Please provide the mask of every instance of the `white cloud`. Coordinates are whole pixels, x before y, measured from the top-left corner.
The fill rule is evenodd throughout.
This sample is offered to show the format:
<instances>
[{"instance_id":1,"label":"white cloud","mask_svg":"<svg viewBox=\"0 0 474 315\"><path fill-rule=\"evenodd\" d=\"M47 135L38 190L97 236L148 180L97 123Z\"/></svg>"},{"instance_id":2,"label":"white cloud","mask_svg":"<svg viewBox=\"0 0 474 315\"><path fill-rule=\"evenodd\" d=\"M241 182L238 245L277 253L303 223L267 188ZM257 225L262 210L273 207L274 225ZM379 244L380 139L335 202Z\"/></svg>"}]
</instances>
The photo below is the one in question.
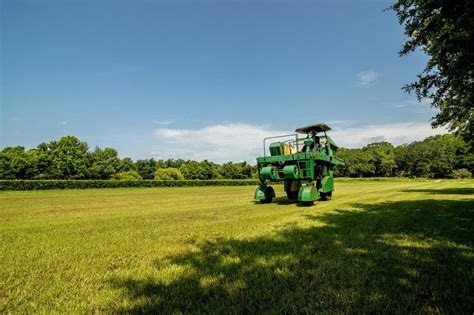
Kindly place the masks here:
<instances>
[{"instance_id":1,"label":"white cloud","mask_svg":"<svg viewBox=\"0 0 474 315\"><path fill-rule=\"evenodd\" d=\"M67 126L68 124L68 122L66 121L60 121L59 125L60 124L62 126Z\"/></svg>"},{"instance_id":2,"label":"white cloud","mask_svg":"<svg viewBox=\"0 0 474 315\"><path fill-rule=\"evenodd\" d=\"M169 119L171 120L152 120L153 123L159 125L169 125L174 123L176 121Z\"/></svg>"},{"instance_id":3,"label":"white cloud","mask_svg":"<svg viewBox=\"0 0 474 315\"><path fill-rule=\"evenodd\" d=\"M263 138L276 135L291 134L292 131L276 130L269 127L239 123L223 123L196 129L184 129L162 128L153 131L154 136L158 139L159 143L158 149L150 154L156 158L178 158L198 160L206 159L220 163L230 161L246 161L255 164L255 158L263 154ZM389 141L395 145L420 140L432 135L446 133L446 129L432 129L428 122L406 122L402 123L371 125L353 127L349 124L346 128L341 125L328 133L339 146L350 147L361 147L369 143L379 141ZM266 141L268 145L271 141Z\"/></svg>"},{"instance_id":4,"label":"white cloud","mask_svg":"<svg viewBox=\"0 0 474 315\"><path fill-rule=\"evenodd\" d=\"M388 141L395 145L421 140L429 136L447 133L446 128L441 128L433 129L428 122L405 122L401 123L372 125L353 127L335 130L330 132L330 135L339 146L350 147L361 147L369 143L380 141Z\"/></svg>"},{"instance_id":5,"label":"white cloud","mask_svg":"<svg viewBox=\"0 0 474 315\"><path fill-rule=\"evenodd\" d=\"M379 75L378 73L372 70L365 70L367 71L362 71L358 73L357 74L357 78L359 86L366 88L367 88L373 84L378 79Z\"/></svg>"},{"instance_id":6,"label":"white cloud","mask_svg":"<svg viewBox=\"0 0 474 315\"><path fill-rule=\"evenodd\" d=\"M395 102L386 102L383 104L396 108L409 108L414 109L412 108L419 109L429 109L431 105L431 101L428 99L422 99L421 101L415 100L407 100Z\"/></svg>"},{"instance_id":7,"label":"white cloud","mask_svg":"<svg viewBox=\"0 0 474 315\"><path fill-rule=\"evenodd\" d=\"M206 159L218 162L233 161L254 161L257 156L262 155L263 151L263 138L271 136L287 134L292 133L284 130L274 130L267 126L258 126L240 123L226 123L213 125L198 129L180 129L162 128L154 130L154 135L161 141L160 150L156 152L152 152L152 155L161 158L181 158L198 160L202 160Z\"/></svg>"},{"instance_id":8,"label":"white cloud","mask_svg":"<svg viewBox=\"0 0 474 315\"><path fill-rule=\"evenodd\" d=\"M345 127L353 126L358 124L359 122L359 120L330 120L325 122L327 124L333 129L337 129Z\"/></svg>"}]
</instances>

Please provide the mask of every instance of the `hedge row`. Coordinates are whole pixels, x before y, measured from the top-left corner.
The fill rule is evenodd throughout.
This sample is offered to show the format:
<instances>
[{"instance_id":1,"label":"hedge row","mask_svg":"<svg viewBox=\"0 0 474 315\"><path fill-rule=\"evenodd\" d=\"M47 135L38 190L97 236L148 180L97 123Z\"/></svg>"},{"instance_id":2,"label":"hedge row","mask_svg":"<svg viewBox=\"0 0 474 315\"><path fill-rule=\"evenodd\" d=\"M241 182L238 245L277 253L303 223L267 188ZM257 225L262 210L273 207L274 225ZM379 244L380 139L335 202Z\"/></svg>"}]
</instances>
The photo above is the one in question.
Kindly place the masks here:
<instances>
[{"instance_id":1,"label":"hedge row","mask_svg":"<svg viewBox=\"0 0 474 315\"><path fill-rule=\"evenodd\" d=\"M334 181L340 182L344 182L365 181L379 181L386 182L384 181L395 182L416 181L431 181L434 179L423 178L419 178L399 177L337 177Z\"/></svg>"},{"instance_id":2,"label":"hedge row","mask_svg":"<svg viewBox=\"0 0 474 315\"><path fill-rule=\"evenodd\" d=\"M58 189L77 189L100 188L136 187L179 187L202 186L234 186L257 185L260 183L255 179L247 179L245 180L172 180L168 181L148 180L127 181L125 180L0 180L0 191L5 190L35 190ZM412 181L414 179L394 177L388 177L386 178L335 178L336 182L371 181ZM424 180L429 182L429 179L416 179L416 181Z\"/></svg>"},{"instance_id":3,"label":"hedge row","mask_svg":"<svg viewBox=\"0 0 474 315\"><path fill-rule=\"evenodd\" d=\"M144 180L133 181L117 180L0 180L0 190L35 190L58 189L77 189L100 188L134 187L174 187L197 186L233 186L258 185L258 180L186 180L166 181Z\"/></svg>"}]
</instances>

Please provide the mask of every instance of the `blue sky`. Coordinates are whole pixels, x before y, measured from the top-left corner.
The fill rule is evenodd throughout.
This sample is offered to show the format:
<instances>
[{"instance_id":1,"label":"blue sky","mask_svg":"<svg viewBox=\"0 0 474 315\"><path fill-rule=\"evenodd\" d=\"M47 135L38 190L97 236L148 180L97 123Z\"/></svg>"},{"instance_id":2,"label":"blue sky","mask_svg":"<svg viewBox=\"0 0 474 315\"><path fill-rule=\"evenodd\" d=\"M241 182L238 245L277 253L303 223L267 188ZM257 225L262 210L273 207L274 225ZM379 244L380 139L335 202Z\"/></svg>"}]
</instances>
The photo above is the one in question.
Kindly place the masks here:
<instances>
[{"instance_id":1,"label":"blue sky","mask_svg":"<svg viewBox=\"0 0 474 315\"><path fill-rule=\"evenodd\" d=\"M387 140L397 144L420 139L445 130L431 130L429 120L434 113L427 102L419 103L400 89L403 84L414 81L427 59L421 52L400 59L397 53L404 39L403 30L392 12L381 12L391 3L387 1L132 1L1 0L1 146L22 145L28 148L65 135L74 135L94 146L118 148L119 155L135 158L178 158L221 161L253 160L261 150L261 138L293 130L299 126L319 121L326 122L333 127L332 137L340 146L357 147L376 140Z\"/></svg>"}]
</instances>

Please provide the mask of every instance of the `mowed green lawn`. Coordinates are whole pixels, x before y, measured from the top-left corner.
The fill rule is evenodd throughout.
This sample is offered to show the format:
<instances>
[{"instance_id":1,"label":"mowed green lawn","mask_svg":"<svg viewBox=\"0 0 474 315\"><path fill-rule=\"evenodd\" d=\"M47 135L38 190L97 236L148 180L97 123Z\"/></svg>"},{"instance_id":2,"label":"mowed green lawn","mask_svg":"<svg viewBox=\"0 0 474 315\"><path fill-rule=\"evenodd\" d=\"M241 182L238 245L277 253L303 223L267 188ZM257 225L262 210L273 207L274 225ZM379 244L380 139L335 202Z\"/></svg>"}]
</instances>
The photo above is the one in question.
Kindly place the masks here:
<instances>
[{"instance_id":1,"label":"mowed green lawn","mask_svg":"<svg viewBox=\"0 0 474 315\"><path fill-rule=\"evenodd\" d=\"M280 197L271 204L256 204L252 202L254 187L145 188L0 192L1 246L0 312L26 313L37 312L130 312L185 313L349 312L356 313L377 312L412 313L425 312L474 313L474 181L443 180L439 181L337 181L333 201L315 203L313 207L301 207ZM283 197L282 187L276 186L277 196Z\"/></svg>"}]
</instances>

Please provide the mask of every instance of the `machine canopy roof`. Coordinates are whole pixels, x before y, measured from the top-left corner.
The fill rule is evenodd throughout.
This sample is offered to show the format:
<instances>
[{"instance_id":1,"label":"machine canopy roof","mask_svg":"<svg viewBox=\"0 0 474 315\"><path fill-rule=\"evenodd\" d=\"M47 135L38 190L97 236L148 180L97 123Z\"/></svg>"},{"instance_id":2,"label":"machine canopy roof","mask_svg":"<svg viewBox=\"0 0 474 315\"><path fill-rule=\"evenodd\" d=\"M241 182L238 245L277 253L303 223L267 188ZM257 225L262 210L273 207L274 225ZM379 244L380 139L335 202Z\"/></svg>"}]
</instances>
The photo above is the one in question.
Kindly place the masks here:
<instances>
[{"instance_id":1,"label":"machine canopy roof","mask_svg":"<svg viewBox=\"0 0 474 315\"><path fill-rule=\"evenodd\" d=\"M302 127L296 129L295 132L307 134L308 133L315 132L319 132L328 131L332 129L324 123L317 123L315 124L314 124Z\"/></svg>"}]
</instances>

